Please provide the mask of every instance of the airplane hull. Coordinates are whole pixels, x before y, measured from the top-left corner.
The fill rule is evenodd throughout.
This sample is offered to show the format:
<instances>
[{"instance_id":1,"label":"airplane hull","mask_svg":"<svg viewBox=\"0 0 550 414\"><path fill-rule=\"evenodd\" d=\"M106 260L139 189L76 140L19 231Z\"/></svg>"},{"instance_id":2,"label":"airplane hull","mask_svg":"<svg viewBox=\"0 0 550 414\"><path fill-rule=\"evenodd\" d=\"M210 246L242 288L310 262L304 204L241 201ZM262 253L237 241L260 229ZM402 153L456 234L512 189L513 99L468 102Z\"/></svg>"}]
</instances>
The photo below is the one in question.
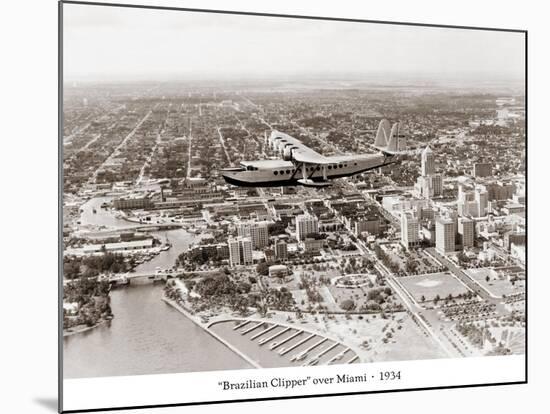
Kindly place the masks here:
<instances>
[{"instance_id":1,"label":"airplane hull","mask_svg":"<svg viewBox=\"0 0 550 414\"><path fill-rule=\"evenodd\" d=\"M244 187L270 187L295 186L326 187L324 186L303 184L301 181L302 176L295 176L294 178L284 179L261 179L264 177L252 176L244 176L241 174L222 173L222 176L228 184ZM384 163L347 173L330 175L328 178L330 180L340 178L348 177L376 169L395 163L394 161ZM311 181L318 183L327 182L321 177L311 177Z\"/></svg>"},{"instance_id":2,"label":"airplane hull","mask_svg":"<svg viewBox=\"0 0 550 414\"><path fill-rule=\"evenodd\" d=\"M247 181L240 179L224 175L222 175L225 181L229 184L237 186L246 187L270 187L291 186L295 186L299 185L298 180L292 179L294 180L281 180L259 181Z\"/></svg>"}]
</instances>

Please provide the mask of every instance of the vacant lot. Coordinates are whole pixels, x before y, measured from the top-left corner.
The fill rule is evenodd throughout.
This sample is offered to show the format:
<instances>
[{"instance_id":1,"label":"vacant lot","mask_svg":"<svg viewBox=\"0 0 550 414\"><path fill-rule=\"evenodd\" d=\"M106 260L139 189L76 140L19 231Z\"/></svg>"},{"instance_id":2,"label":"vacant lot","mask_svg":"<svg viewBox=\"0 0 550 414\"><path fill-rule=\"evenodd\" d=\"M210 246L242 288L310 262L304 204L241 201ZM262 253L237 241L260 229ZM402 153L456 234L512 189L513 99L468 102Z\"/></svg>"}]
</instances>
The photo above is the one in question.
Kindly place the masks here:
<instances>
[{"instance_id":1,"label":"vacant lot","mask_svg":"<svg viewBox=\"0 0 550 414\"><path fill-rule=\"evenodd\" d=\"M447 298L450 293L454 297L460 294L464 294L468 292L468 288L450 273L446 272L444 273L437 273L403 277L398 279L402 284L415 299L416 301L421 302L423 296L426 301L432 301L438 294L441 299Z\"/></svg>"}]
</instances>

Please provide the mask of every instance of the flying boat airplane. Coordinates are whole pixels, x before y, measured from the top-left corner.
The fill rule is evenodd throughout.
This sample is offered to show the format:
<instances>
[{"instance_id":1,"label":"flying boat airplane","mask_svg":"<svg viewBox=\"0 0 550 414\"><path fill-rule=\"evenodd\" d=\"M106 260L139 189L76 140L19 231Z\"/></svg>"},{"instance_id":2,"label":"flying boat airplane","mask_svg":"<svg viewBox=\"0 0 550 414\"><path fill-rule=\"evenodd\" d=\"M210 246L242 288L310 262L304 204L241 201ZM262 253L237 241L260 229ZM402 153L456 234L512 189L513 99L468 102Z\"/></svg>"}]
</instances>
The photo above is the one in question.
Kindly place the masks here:
<instances>
[{"instance_id":1,"label":"flying boat airplane","mask_svg":"<svg viewBox=\"0 0 550 414\"><path fill-rule=\"evenodd\" d=\"M377 152L373 154L357 154L324 156L311 149L292 136L276 130L272 131L268 140L274 150L282 155L282 159L269 160L241 161L239 167L224 168L220 172L226 182L233 185L251 187L295 186L322 187L330 186L333 179L351 176L372 170L402 161L404 155L410 155L409 151L404 150L404 146L399 133L399 122L391 126L388 120L384 119L380 122L374 145Z\"/></svg>"}]
</instances>

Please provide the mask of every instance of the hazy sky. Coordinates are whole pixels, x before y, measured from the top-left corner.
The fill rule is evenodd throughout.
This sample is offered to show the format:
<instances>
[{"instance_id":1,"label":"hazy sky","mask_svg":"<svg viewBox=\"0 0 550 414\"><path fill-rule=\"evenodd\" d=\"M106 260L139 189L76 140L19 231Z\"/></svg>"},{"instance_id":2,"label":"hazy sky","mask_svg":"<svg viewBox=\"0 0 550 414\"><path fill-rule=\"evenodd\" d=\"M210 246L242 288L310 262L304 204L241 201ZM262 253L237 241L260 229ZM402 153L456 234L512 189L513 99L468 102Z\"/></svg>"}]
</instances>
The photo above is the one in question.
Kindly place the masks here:
<instances>
[{"instance_id":1,"label":"hazy sky","mask_svg":"<svg viewBox=\"0 0 550 414\"><path fill-rule=\"evenodd\" d=\"M419 75L444 77L454 79L477 77L481 79L524 79L524 35L519 33L498 32L312 20L125 8L64 4L64 72L66 80L79 79L102 80L143 79L159 80L167 78L252 76L256 77L313 73L342 74L390 73L399 76Z\"/></svg>"}]
</instances>

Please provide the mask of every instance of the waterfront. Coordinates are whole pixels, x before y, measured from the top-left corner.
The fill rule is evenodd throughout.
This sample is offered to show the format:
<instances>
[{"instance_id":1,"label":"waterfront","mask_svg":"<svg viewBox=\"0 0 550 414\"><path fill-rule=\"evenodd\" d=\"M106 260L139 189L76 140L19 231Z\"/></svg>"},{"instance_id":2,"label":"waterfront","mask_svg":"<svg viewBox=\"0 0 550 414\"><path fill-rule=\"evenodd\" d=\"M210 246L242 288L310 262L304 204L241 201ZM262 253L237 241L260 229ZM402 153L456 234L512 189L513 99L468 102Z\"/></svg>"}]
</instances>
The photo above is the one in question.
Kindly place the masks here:
<instances>
[{"instance_id":1,"label":"waterfront","mask_svg":"<svg viewBox=\"0 0 550 414\"><path fill-rule=\"evenodd\" d=\"M146 284L114 289L110 294L114 319L91 330L64 338L64 378L170 373L247 368L251 368L250 365L180 313L162 301L163 284ZM187 249L189 245L201 237L180 229L168 231L152 232L151 234L164 241L168 239L172 246L169 250L162 252L150 261L136 267L136 272L153 271L158 266L165 268L173 265L178 255ZM109 201L107 197L93 198L82 206L81 220L83 224L116 228L128 226L128 222L113 216L110 212L100 208L101 203ZM96 207L96 213L91 212Z\"/></svg>"},{"instance_id":2,"label":"waterfront","mask_svg":"<svg viewBox=\"0 0 550 414\"><path fill-rule=\"evenodd\" d=\"M337 363L347 363L352 360L356 361L356 354L347 347L322 335L313 333L304 329L303 327L269 322L262 323L255 320L248 322L239 319L213 323L209 328L246 354L254 356L254 360L261 366L266 368Z\"/></svg>"},{"instance_id":3,"label":"waterfront","mask_svg":"<svg viewBox=\"0 0 550 414\"><path fill-rule=\"evenodd\" d=\"M94 377L103 376L153 374L252 368L250 365L176 310L162 301L163 285L155 284L148 284L115 289L111 293L111 304L115 318L110 322L83 333L64 338L64 378Z\"/></svg>"},{"instance_id":4,"label":"waterfront","mask_svg":"<svg viewBox=\"0 0 550 414\"><path fill-rule=\"evenodd\" d=\"M101 207L102 203L108 203L112 201L113 197L103 196L105 197L96 197L92 198L80 206L80 222L81 226L103 226L111 228L123 228L131 225L132 224L120 218L116 217ZM94 208L96 212L94 214Z\"/></svg>"},{"instance_id":5,"label":"waterfront","mask_svg":"<svg viewBox=\"0 0 550 414\"><path fill-rule=\"evenodd\" d=\"M165 268L169 268L173 266L179 254L187 250L190 245L199 241L204 235L196 235L184 229L175 229L177 230L157 231L148 232L149 234L163 242L168 242L172 245L170 249L162 252L151 260L140 265L135 268L135 272L149 272L155 271L157 267ZM108 203L112 201L113 197L96 197L89 200L80 207L81 211L80 220L82 226L100 227L112 230L128 228L136 224L115 216L111 210L107 210L100 207L102 203ZM96 213L93 212L95 208Z\"/></svg>"}]
</instances>

